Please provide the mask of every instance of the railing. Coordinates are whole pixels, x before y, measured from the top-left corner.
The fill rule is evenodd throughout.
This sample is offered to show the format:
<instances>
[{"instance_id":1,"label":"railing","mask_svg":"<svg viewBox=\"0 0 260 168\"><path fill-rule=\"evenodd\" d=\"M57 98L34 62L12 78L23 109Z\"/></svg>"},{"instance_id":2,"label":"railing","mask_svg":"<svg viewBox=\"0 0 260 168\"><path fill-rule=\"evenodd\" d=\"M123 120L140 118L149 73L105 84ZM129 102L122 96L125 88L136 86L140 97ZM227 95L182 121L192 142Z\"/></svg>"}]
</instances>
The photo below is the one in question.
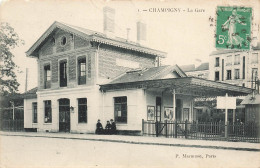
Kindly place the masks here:
<instances>
[{"instance_id":1,"label":"railing","mask_svg":"<svg viewBox=\"0 0 260 168\"><path fill-rule=\"evenodd\" d=\"M163 136L169 138L181 138L192 139L213 140L232 141L249 142L253 142L260 143L259 130L259 124L255 123L234 123L226 124L223 122L199 122L177 121L168 121L162 122L144 121L143 119L142 131L143 135L150 136ZM225 129L226 128L227 132L225 135Z\"/></svg>"},{"instance_id":2,"label":"railing","mask_svg":"<svg viewBox=\"0 0 260 168\"><path fill-rule=\"evenodd\" d=\"M1 122L0 125L0 129L3 131L24 131L24 120L21 119L19 120L5 119L4 121L3 118L0 122Z\"/></svg>"}]
</instances>

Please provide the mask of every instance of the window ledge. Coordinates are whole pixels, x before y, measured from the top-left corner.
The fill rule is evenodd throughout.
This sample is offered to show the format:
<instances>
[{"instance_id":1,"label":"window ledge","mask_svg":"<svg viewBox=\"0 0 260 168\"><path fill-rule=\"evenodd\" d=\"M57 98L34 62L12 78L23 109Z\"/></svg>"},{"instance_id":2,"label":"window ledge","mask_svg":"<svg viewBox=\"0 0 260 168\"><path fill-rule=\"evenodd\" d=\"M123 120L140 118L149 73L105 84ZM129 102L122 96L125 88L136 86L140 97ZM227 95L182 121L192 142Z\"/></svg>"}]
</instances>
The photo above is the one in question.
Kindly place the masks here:
<instances>
[{"instance_id":1,"label":"window ledge","mask_svg":"<svg viewBox=\"0 0 260 168\"><path fill-rule=\"evenodd\" d=\"M43 123L43 125L52 125L52 123Z\"/></svg>"},{"instance_id":2,"label":"window ledge","mask_svg":"<svg viewBox=\"0 0 260 168\"><path fill-rule=\"evenodd\" d=\"M116 125L123 125L124 126L129 124L126 123L116 123Z\"/></svg>"},{"instance_id":3,"label":"window ledge","mask_svg":"<svg viewBox=\"0 0 260 168\"><path fill-rule=\"evenodd\" d=\"M89 123L79 123L76 125L87 125Z\"/></svg>"},{"instance_id":4,"label":"window ledge","mask_svg":"<svg viewBox=\"0 0 260 168\"><path fill-rule=\"evenodd\" d=\"M84 87L89 85L86 84L80 84L82 85L77 84L77 87Z\"/></svg>"}]
</instances>

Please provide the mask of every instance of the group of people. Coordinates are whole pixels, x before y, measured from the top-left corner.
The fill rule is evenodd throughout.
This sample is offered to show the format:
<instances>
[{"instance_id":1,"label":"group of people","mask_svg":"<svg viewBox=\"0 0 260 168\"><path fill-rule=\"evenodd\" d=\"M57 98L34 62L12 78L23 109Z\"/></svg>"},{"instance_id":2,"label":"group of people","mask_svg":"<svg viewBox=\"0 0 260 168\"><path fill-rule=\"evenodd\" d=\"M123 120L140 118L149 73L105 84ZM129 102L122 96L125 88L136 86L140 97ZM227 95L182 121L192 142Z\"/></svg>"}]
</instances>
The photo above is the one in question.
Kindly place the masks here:
<instances>
[{"instance_id":1,"label":"group of people","mask_svg":"<svg viewBox=\"0 0 260 168\"><path fill-rule=\"evenodd\" d=\"M100 124L100 120L99 118L96 125L96 129L95 133L98 134L106 134L110 135L112 134L116 134L117 130L116 132L116 125L114 121L113 120L112 118L109 122L108 120L105 128L104 130L103 127L101 123Z\"/></svg>"}]
</instances>

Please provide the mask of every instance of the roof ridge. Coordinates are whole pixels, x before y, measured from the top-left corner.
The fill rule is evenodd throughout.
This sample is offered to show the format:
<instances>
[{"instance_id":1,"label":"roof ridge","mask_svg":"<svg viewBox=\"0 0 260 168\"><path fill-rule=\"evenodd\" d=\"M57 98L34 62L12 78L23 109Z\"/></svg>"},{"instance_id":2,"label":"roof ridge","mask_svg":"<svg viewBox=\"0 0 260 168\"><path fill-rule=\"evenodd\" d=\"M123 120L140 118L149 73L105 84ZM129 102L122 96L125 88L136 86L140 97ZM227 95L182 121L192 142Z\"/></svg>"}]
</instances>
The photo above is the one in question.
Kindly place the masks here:
<instances>
[{"instance_id":1,"label":"roof ridge","mask_svg":"<svg viewBox=\"0 0 260 168\"><path fill-rule=\"evenodd\" d=\"M36 41L29 49L29 50L25 52L28 57L32 56L34 57L38 57L38 55L33 55L35 51L53 31L57 28L58 28L76 35L85 39L114 46L121 48L124 48L129 50L133 50L139 52L156 56L165 57L166 57L167 53L159 50L144 46L140 45L137 43L129 42L125 40L121 40L117 37L113 38L107 36L101 33L91 30L61 22L55 21Z\"/></svg>"}]
</instances>

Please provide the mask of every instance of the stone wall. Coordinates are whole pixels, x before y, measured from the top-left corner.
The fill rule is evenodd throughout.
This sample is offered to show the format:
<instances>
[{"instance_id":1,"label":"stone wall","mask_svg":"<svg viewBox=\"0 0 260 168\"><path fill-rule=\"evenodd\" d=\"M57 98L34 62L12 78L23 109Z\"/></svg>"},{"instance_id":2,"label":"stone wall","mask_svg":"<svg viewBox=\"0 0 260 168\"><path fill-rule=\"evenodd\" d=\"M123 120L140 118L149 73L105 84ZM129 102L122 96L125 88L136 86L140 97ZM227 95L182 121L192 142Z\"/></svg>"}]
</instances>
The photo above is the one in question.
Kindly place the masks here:
<instances>
[{"instance_id":1,"label":"stone wall","mask_svg":"<svg viewBox=\"0 0 260 168\"><path fill-rule=\"evenodd\" d=\"M100 50L98 51L99 59L99 77L112 79L123 73L132 69L130 64L129 67L126 67L117 65L116 59L124 60L128 60L130 62L139 63L139 68L147 68L154 67L155 57L150 55L144 54L139 53L134 51L122 49L120 49L108 46L101 44L100 46Z\"/></svg>"},{"instance_id":2,"label":"stone wall","mask_svg":"<svg viewBox=\"0 0 260 168\"><path fill-rule=\"evenodd\" d=\"M80 57L86 57L87 71L87 75L86 85L93 85L95 78L95 49L91 47L90 42L79 37L77 37L71 34L61 30L59 30L51 37L49 37L39 52L40 55L39 60L39 67L40 73L39 82L39 90L44 89L44 66L49 64L51 68L51 89L59 89L59 65L60 61L66 59L68 68L67 73L67 88L77 87L77 59L80 55ZM62 46L61 42L63 37L66 37L66 44Z\"/></svg>"}]
</instances>

